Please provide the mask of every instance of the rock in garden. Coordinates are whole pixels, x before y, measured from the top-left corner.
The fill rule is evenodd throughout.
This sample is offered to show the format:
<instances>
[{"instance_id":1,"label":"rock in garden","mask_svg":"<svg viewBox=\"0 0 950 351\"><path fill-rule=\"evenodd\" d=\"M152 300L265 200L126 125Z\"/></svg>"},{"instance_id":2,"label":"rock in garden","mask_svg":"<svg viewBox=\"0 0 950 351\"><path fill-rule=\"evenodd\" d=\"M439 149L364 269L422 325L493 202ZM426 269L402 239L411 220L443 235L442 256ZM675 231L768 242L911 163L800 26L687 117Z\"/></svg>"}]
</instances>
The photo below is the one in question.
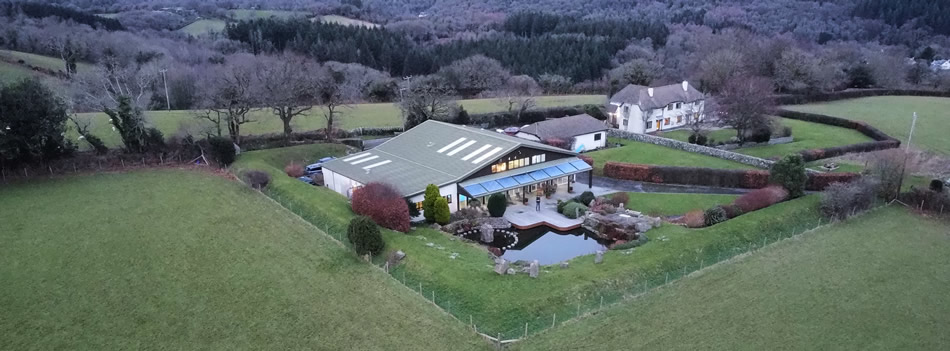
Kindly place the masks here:
<instances>
[{"instance_id":1,"label":"rock in garden","mask_svg":"<svg viewBox=\"0 0 950 351\"><path fill-rule=\"evenodd\" d=\"M399 250L395 252L394 257L396 261L399 261L406 257L406 255L403 251Z\"/></svg>"},{"instance_id":2,"label":"rock in garden","mask_svg":"<svg viewBox=\"0 0 950 351\"><path fill-rule=\"evenodd\" d=\"M635 228L637 232L644 232L648 231L652 229L652 225L650 223L644 222L640 222L635 224Z\"/></svg>"},{"instance_id":3,"label":"rock in garden","mask_svg":"<svg viewBox=\"0 0 950 351\"><path fill-rule=\"evenodd\" d=\"M595 264L599 264L603 262L604 251L600 250L599 249L596 253L594 262Z\"/></svg>"},{"instance_id":4,"label":"rock in garden","mask_svg":"<svg viewBox=\"0 0 950 351\"><path fill-rule=\"evenodd\" d=\"M561 262L560 264L560 268L565 269L569 267L569 262Z\"/></svg>"},{"instance_id":5,"label":"rock in garden","mask_svg":"<svg viewBox=\"0 0 950 351\"><path fill-rule=\"evenodd\" d=\"M509 269L509 265L508 261L504 259L500 259L500 262L497 262L495 266L494 271L498 274L503 275L507 273Z\"/></svg>"},{"instance_id":6,"label":"rock in garden","mask_svg":"<svg viewBox=\"0 0 950 351\"><path fill-rule=\"evenodd\" d=\"M529 276L533 278L537 278L539 274L539 260L535 260L530 264L529 269Z\"/></svg>"},{"instance_id":7,"label":"rock in garden","mask_svg":"<svg viewBox=\"0 0 950 351\"><path fill-rule=\"evenodd\" d=\"M494 238L494 228L489 223L485 223L480 226L481 240L482 242L489 243L493 242Z\"/></svg>"},{"instance_id":8,"label":"rock in garden","mask_svg":"<svg viewBox=\"0 0 950 351\"><path fill-rule=\"evenodd\" d=\"M513 268L509 268L506 273L509 275L515 275L516 273L516 272Z\"/></svg>"}]
</instances>

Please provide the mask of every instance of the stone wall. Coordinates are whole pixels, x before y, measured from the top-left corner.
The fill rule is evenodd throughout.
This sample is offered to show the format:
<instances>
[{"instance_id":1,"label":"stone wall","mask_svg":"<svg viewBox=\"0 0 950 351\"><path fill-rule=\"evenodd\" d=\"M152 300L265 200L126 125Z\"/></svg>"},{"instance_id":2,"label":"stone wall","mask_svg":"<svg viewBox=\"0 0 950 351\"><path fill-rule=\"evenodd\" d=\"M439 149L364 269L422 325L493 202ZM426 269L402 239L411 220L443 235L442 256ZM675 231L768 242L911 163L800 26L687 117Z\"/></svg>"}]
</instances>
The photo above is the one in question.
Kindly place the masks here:
<instances>
[{"instance_id":1,"label":"stone wall","mask_svg":"<svg viewBox=\"0 0 950 351\"><path fill-rule=\"evenodd\" d=\"M774 162L769 160L737 153L725 150L688 143L671 139L643 134L632 133L615 129L608 129L608 136L663 146L679 150L696 153L733 161L759 168L765 169L769 169Z\"/></svg>"}]
</instances>

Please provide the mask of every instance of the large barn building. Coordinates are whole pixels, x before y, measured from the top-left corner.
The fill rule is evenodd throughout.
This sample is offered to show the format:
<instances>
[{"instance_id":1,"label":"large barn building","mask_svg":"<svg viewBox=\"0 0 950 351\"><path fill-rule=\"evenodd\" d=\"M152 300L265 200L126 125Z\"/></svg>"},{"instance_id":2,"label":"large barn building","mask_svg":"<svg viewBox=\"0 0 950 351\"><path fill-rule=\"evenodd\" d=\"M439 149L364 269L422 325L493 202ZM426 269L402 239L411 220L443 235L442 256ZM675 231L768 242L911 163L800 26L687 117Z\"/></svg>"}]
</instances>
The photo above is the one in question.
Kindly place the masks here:
<instances>
[{"instance_id":1,"label":"large barn building","mask_svg":"<svg viewBox=\"0 0 950 351\"><path fill-rule=\"evenodd\" d=\"M526 197L533 199L537 190L545 184L556 184L559 191L566 191L569 186L573 186L575 175L591 171L593 167L578 158L576 153L547 145L491 131L429 120L369 150L340 158L323 165L325 187L349 197L356 188L372 182L390 183L405 197L420 208L427 184L436 184L440 189L440 194L447 198L451 212L467 207L472 198L485 204L488 196L495 193L505 193L511 201L518 201Z\"/></svg>"}]
</instances>

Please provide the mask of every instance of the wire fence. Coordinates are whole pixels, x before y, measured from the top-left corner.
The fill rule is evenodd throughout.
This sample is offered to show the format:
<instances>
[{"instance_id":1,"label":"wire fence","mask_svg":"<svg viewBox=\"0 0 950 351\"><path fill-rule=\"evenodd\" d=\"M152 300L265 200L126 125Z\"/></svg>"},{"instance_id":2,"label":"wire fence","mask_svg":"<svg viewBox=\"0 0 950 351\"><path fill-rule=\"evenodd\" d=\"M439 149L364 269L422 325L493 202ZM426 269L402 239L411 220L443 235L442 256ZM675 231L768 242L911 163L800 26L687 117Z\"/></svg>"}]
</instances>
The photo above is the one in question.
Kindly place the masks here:
<instances>
[{"instance_id":1,"label":"wire fence","mask_svg":"<svg viewBox=\"0 0 950 351\"><path fill-rule=\"evenodd\" d=\"M507 321L499 322L491 316L482 315L453 300L451 292L421 278L415 277L401 266L391 267L386 259L376 260L374 264L403 285L456 319L468 325L474 331L499 347L545 331L570 321L617 307L622 303L657 288L671 284L693 273L745 254L757 251L774 243L803 234L832 223L819 217L813 221L801 221L796 224L784 224L773 226L773 230L762 233L736 233L736 237L745 237L731 242L705 248L692 257L679 259L677 265L651 271L640 272L638 277L603 288L580 301L560 306L540 315L525 315L519 322ZM264 191L279 203L305 220L311 223L347 247L352 247L346 239L346 227L329 217L311 209L299 200L270 191ZM633 251L620 249L621 253L636 255Z\"/></svg>"},{"instance_id":2,"label":"wire fence","mask_svg":"<svg viewBox=\"0 0 950 351\"><path fill-rule=\"evenodd\" d=\"M16 167L0 166L0 184L45 177L97 172L116 171L150 167L190 165L197 161L193 156L183 155L179 153L172 154L151 154L147 155L135 154L119 154L104 156L81 155L75 157L36 164L21 165ZM206 160L201 159L199 163L206 164Z\"/></svg>"}]
</instances>

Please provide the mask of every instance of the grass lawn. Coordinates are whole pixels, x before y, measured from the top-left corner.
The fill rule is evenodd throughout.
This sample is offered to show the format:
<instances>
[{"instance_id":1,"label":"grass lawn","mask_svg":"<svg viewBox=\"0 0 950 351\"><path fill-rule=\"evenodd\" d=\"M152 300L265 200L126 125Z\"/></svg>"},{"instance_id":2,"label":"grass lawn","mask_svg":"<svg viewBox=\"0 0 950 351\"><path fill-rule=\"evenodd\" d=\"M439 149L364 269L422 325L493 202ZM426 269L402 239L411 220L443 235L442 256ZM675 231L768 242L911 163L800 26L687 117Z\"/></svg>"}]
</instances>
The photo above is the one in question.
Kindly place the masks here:
<instances>
[{"instance_id":1,"label":"grass lawn","mask_svg":"<svg viewBox=\"0 0 950 351\"><path fill-rule=\"evenodd\" d=\"M4 306L0 326L0 349L388 349L485 349L485 345L460 323L441 312L380 271L364 263L309 224L292 216L287 210L240 184L209 174L177 170L161 170L71 177L0 186L0 243L0 305Z\"/></svg>"},{"instance_id":2,"label":"grass lawn","mask_svg":"<svg viewBox=\"0 0 950 351\"><path fill-rule=\"evenodd\" d=\"M739 153L764 158L780 157L789 154L797 153L803 150L832 147L873 141L874 140L854 130L815 123L789 119L779 118L782 124L791 128L794 139L793 143L744 148L732 151ZM726 141L735 135L735 129L724 129L711 132L710 136L717 141ZM686 130L672 131L662 136L686 142L691 131Z\"/></svg>"},{"instance_id":3,"label":"grass lawn","mask_svg":"<svg viewBox=\"0 0 950 351\"><path fill-rule=\"evenodd\" d=\"M348 130L363 127L397 127L402 125L401 113L398 107L392 103L353 104L350 108L342 108L342 115L338 115L336 121L337 127ZM211 126L210 122L197 119L193 111L149 111L145 113L148 123L158 128L168 137L172 135L181 128L187 129L194 135L200 135ZM242 126L242 135L282 132L282 123L268 108L251 112L252 119L256 121ZM117 132L112 131L108 118L104 113L88 113L79 115L92 120L91 131L111 147L121 146L121 139ZM569 106L574 105L601 103L605 97L601 95L570 95L568 96L544 96L537 99L539 107ZM324 128L326 124L322 109L316 108L305 115L295 118L292 123L296 131L303 131ZM482 113L498 111L504 109L493 99L473 99L457 101L471 113ZM69 136L74 140L79 136L73 131ZM89 147L85 142L77 142L83 148Z\"/></svg>"},{"instance_id":4,"label":"grass lawn","mask_svg":"<svg viewBox=\"0 0 950 351\"><path fill-rule=\"evenodd\" d=\"M64 71L63 61L59 58L34 54L9 50L0 50L0 57L4 60L11 60L15 62L22 60L27 64L37 67L57 71ZM77 70L81 72L87 70L91 70L93 65L86 63L77 63Z\"/></svg>"},{"instance_id":5,"label":"grass lawn","mask_svg":"<svg viewBox=\"0 0 950 351\"><path fill-rule=\"evenodd\" d=\"M778 244L740 260L715 267L703 273L614 307L601 314L572 322L513 346L515 350L626 349L682 350L691 349L742 350L910 349L938 350L950 348L950 334L945 331L950 322L950 262L947 224L919 217L900 207L891 207Z\"/></svg>"},{"instance_id":6,"label":"grass lawn","mask_svg":"<svg viewBox=\"0 0 950 351\"><path fill-rule=\"evenodd\" d=\"M594 174L603 175L604 164L609 161L631 163L691 167L701 167L735 169L751 169L755 167L736 162L699 154L669 148L651 144L616 138L608 138L608 145L619 143L624 145L621 147L613 147L584 154L594 159Z\"/></svg>"},{"instance_id":7,"label":"grass lawn","mask_svg":"<svg viewBox=\"0 0 950 351\"><path fill-rule=\"evenodd\" d=\"M667 216L682 215L693 210L704 210L717 205L730 204L739 196L735 195L703 194L673 194L651 193L628 192L629 200L625 205L626 208L641 212L653 216Z\"/></svg>"},{"instance_id":8,"label":"grass lawn","mask_svg":"<svg viewBox=\"0 0 950 351\"><path fill-rule=\"evenodd\" d=\"M457 240L449 235L427 228L416 228L407 234L383 231L388 251L403 250L407 255L406 260L391 271L394 277L417 291L420 285L426 297L435 292L438 304L465 322L471 317L480 329L493 335L501 333L510 337L523 334L526 322L533 333L550 326L553 314L557 314L559 321L596 308L602 295L607 302L617 300L631 289L648 281L651 286L663 280L665 272L681 270L685 265L696 268L703 262L713 262L720 254L725 257L750 244L761 244L763 237L787 236L817 223L817 196L809 196L748 214L708 228L690 229L667 224L646 234L654 240L630 254L617 251L607 252L604 264L594 265L590 256L582 256L571 261L569 270L545 266L539 279L531 279L525 275L499 276L493 272L490 256L483 248ZM242 154L231 170L239 173L247 169L260 169L270 172L274 177L268 193L305 218L339 237L353 215L345 198L323 187L312 187L282 174L282 166L305 155L311 160L330 154L338 154L343 150L327 145L309 145L292 148L255 151ZM674 205L653 204L665 211L677 212L691 202L708 204L726 199L699 198L680 199L674 194L658 194L651 201L678 203ZM645 204L650 202L650 195L638 194L633 199ZM459 253L453 260L451 253Z\"/></svg>"},{"instance_id":9,"label":"grass lawn","mask_svg":"<svg viewBox=\"0 0 950 351\"><path fill-rule=\"evenodd\" d=\"M0 84L8 84L22 79L36 76L39 77L45 76L43 74L32 70L24 66L8 62L0 61Z\"/></svg>"},{"instance_id":10,"label":"grass lawn","mask_svg":"<svg viewBox=\"0 0 950 351\"><path fill-rule=\"evenodd\" d=\"M946 138L950 127L950 98L897 96L882 96L803 105L784 106L791 110L822 114L856 120L865 121L888 134L905 142L909 134L913 111L918 113L918 119L912 144L915 147L945 155L950 155L950 139Z\"/></svg>"},{"instance_id":11,"label":"grass lawn","mask_svg":"<svg viewBox=\"0 0 950 351\"><path fill-rule=\"evenodd\" d=\"M226 21L219 19L201 19L187 25L184 27L178 30L193 36L197 36L213 32L220 32L224 30L226 26Z\"/></svg>"}]
</instances>

